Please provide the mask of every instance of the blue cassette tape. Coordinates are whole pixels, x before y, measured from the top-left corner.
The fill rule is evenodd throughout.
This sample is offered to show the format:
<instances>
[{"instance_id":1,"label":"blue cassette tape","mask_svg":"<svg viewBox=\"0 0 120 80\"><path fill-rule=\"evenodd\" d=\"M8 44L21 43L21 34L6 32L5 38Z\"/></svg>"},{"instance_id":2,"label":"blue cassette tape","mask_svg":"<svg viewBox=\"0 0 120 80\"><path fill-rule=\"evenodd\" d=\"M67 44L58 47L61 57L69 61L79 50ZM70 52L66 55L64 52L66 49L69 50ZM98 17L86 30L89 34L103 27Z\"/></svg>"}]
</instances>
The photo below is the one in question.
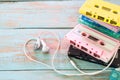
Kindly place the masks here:
<instances>
[{"instance_id":1,"label":"blue cassette tape","mask_svg":"<svg viewBox=\"0 0 120 80\"><path fill-rule=\"evenodd\" d=\"M99 24L93 20L89 18L82 15L82 16L79 17L79 23L81 23L85 25L89 26L89 27L99 31L107 35L116 39L120 40L120 30L119 32L115 32L100 24Z\"/></svg>"}]
</instances>

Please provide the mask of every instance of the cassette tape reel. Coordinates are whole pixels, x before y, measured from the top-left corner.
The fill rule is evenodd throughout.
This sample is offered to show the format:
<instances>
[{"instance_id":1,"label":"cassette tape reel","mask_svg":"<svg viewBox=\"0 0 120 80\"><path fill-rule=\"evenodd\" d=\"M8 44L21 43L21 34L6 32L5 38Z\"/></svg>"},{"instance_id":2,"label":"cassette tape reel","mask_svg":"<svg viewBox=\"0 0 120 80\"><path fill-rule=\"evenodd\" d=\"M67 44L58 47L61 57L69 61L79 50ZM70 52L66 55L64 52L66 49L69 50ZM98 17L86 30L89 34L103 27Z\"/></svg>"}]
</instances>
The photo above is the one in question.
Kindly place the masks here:
<instances>
[{"instance_id":1,"label":"cassette tape reel","mask_svg":"<svg viewBox=\"0 0 120 80\"><path fill-rule=\"evenodd\" d=\"M83 51L90 55L99 60L101 60L107 63L108 63L114 54L118 49L120 45L120 42L117 40L104 34L86 26L81 24L78 25L72 30L67 34L66 33L66 38L69 40L70 44Z\"/></svg>"},{"instance_id":2,"label":"cassette tape reel","mask_svg":"<svg viewBox=\"0 0 120 80\"><path fill-rule=\"evenodd\" d=\"M94 63L106 66L110 63L106 63L100 60L99 60L88 54L79 49L78 49L72 45L70 45L68 52L68 56L71 57L77 58L78 59L83 60ZM120 49L119 49L117 54L115 58L110 67L112 67L116 68L120 67ZM109 60L109 62L110 62L110 61Z\"/></svg>"},{"instance_id":3,"label":"cassette tape reel","mask_svg":"<svg viewBox=\"0 0 120 80\"><path fill-rule=\"evenodd\" d=\"M110 24L114 26L120 27L120 6L118 5L113 4L105 1L103 0L87 0L80 9L79 12L80 13L91 18L96 19L103 22Z\"/></svg>"}]
</instances>

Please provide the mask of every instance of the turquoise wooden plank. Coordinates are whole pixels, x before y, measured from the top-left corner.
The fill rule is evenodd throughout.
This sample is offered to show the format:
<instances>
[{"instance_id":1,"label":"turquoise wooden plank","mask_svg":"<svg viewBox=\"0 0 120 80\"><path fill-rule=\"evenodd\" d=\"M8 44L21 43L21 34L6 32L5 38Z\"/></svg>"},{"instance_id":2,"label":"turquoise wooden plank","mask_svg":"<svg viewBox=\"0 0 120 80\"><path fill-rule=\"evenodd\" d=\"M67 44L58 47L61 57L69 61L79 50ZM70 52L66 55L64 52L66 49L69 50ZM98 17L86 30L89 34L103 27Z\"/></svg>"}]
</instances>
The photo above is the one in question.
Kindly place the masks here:
<instances>
[{"instance_id":1,"label":"turquoise wooden plank","mask_svg":"<svg viewBox=\"0 0 120 80\"><path fill-rule=\"evenodd\" d=\"M1 1L3 2L3 1L10 1L11 2L11 1L79 1L79 0L0 0ZM106 0L106 1L111 1L111 0ZM82 0L83 2L84 0ZM112 1L113 1L113 0Z\"/></svg>"},{"instance_id":2,"label":"turquoise wooden plank","mask_svg":"<svg viewBox=\"0 0 120 80\"><path fill-rule=\"evenodd\" d=\"M28 1L26 2L31 1L72 1L70 0L0 0L0 2L25 2ZM74 1L78 1L76 0L71 0Z\"/></svg>"},{"instance_id":3,"label":"turquoise wooden plank","mask_svg":"<svg viewBox=\"0 0 120 80\"><path fill-rule=\"evenodd\" d=\"M52 27L55 28L59 28L63 27L61 28L68 27L66 28L73 27L77 24L78 24L78 17L79 15L78 10L80 7L84 2L83 0L81 1L43 1L27 2L22 2L12 3L8 3L0 4L0 28L48 28Z\"/></svg>"},{"instance_id":4,"label":"turquoise wooden plank","mask_svg":"<svg viewBox=\"0 0 120 80\"><path fill-rule=\"evenodd\" d=\"M58 74L53 71L2 71L4 72L0 71L0 80L110 80L108 78L109 74L104 73L100 75L92 76L63 76Z\"/></svg>"},{"instance_id":5,"label":"turquoise wooden plank","mask_svg":"<svg viewBox=\"0 0 120 80\"><path fill-rule=\"evenodd\" d=\"M79 0L81 1L40 1L30 2L26 2L8 3L0 4L0 28L51 28L67 28L75 26L77 23L78 25L78 17L80 14L79 15L78 11L80 7L84 2L84 0ZM120 2L118 1L111 0L109 1L115 3L120 4Z\"/></svg>"},{"instance_id":6,"label":"turquoise wooden plank","mask_svg":"<svg viewBox=\"0 0 120 80\"><path fill-rule=\"evenodd\" d=\"M17 30L12 29L9 29L5 30L0 30L0 70L22 70L29 69L27 70L34 69L34 70L41 69L52 69L40 64L38 64L28 60L25 56L23 52L23 45L27 39L29 39L41 35L40 32L45 31L51 31L57 33L61 38L62 42L62 46L59 51L58 54L55 59L55 65L57 69L64 69L68 70L70 69L74 69L72 65L70 64L69 60L66 55L67 55L68 45L67 45L65 40L63 40L64 35L71 30L69 29L15 29ZM44 54L44 55L39 53L39 50L36 54L37 59L39 59L44 62L45 62L50 65L52 56L56 47L57 41L56 43L55 36L53 39L53 35L50 35L49 33L45 33L49 35L50 36L46 36L47 39L48 40L51 42L47 44L52 48L50 52L52 53L50 54ZM100 69L104 67L96 64L95 64L87 62L76 60L80 68L85 69ZM28 49L32 50L30 51L33 53L32 49L33 49L32 47ZM43 37L46 35L44 35L40 36ZM53 44L55 45L50 45Z\"/></svg>"}]
</instances>

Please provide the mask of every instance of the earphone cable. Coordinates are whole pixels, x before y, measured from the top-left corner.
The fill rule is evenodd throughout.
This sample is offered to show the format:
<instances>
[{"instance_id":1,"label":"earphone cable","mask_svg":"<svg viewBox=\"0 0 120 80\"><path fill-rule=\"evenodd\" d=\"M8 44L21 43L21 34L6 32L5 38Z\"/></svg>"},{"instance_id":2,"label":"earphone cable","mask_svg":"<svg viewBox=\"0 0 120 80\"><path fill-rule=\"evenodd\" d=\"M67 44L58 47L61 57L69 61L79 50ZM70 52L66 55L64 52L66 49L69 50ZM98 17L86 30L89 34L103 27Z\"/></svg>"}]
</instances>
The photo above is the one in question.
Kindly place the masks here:
<instances>
[{"instance_id":1,"label":"earphone cable","mask_svg":"<svg viewBox=\"0 0 120 80\"><path fill-rule=\"evenodd\" d=\"M95 75L103 72L107 69L109 68L109 67L112 63L115 58L115 57L117 53L117 50L115 53L112 59L108 65L106 67L99 71L88 73L85 72L79 69L76 65L74 61L70 59L70 62L75 69L81 73L79 74L75 73L77 74L71 74L63 73L55 68L54 61L57 54L58 53L61 42L60 37L56 34L52 32L50 33L54 34L58 41L57 49L55 51L52 58L52 63L51 61L52 66L48 65L44 63L34 59L28 55L26 51L28 49L26 47L29 42L34 40L35 42L36 40L36 38L28 40L24 45L24 49L23 50L27 58L30 59L30 60L35 62L46 66L53 69L55 72L63 75L70 76L74 76L87 75Z\"/></svg>"}]
</instances>

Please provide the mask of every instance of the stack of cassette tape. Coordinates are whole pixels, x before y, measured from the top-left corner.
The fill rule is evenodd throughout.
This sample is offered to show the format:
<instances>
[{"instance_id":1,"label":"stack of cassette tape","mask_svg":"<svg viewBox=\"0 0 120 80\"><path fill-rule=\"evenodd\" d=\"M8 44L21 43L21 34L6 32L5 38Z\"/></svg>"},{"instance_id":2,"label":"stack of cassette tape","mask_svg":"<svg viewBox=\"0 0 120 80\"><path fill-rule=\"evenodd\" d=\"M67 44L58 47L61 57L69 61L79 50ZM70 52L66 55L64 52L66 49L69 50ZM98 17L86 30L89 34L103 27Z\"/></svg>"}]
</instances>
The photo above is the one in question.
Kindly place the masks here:
<instances>
[{"instance_id":1,"label":"stack of cassette tape","mask_svg":"<svg viewBox=\"0 0 120 80\"><path fill-rule=\"evenodd\" d=\"M80 9L79 12L81 14L79 18L79 24L67 34L66 33L66 38L69 40L70 44L70 46L68 52L68 56L78 58L78 59L87 61L99 64L106 66L108 65L116 51L118 51L116 56L114 60L111 65L111 67L117 68L120 67L120 49L119 51L120 43L120 6L107 2L103 0L86 0L86 1Z\"/></svg>"}]
</instances>

